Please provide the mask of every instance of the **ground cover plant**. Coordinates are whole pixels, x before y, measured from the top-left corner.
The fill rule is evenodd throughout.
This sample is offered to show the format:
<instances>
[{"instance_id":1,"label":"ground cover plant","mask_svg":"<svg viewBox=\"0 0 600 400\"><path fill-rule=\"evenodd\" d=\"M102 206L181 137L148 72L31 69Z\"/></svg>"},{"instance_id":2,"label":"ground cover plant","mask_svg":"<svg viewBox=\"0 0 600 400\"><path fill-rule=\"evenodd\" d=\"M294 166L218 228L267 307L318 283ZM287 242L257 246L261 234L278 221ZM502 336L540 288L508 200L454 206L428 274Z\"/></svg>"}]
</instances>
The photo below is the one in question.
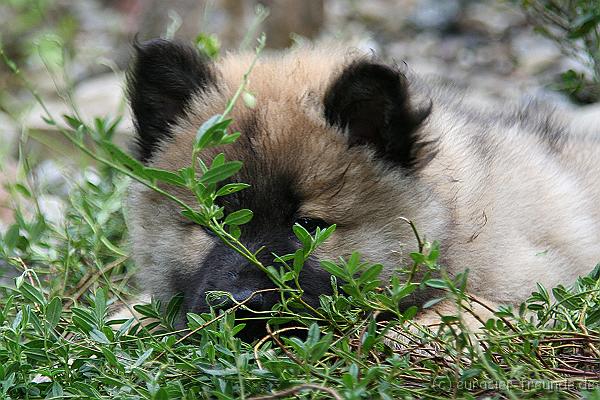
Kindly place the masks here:
<instances>
[{"instance_id":1,"label":"ground cover plant","mask_svg":"<svg viewBox=\"0 0 600 400\"><path fill-rule=\"evenodd\" d=\"M587 71L583 71L582 68L571 68L561 74L559 82L556 87L570 96L574 101L582 103L594 103L600 99L600 8L597 2L584 0L570 0L561 2L552 0L514 0L524 11L537 32L554 41L561 49L563 53L576 60L580 61Z\"/></svg>"},{"instance_id":2,"label":"ground cover plant","mask_svg":"<svg viewBox=\"0 0 600 400\"><path fill-rule=\"evenodd\" d=\"M335 226L312 233L297 225L291 228L303 247L293 254L280 255L274 265L264 265L239 241L240 227L252 219L252 210L238 210L225 216L215 199L248 188L244 183L220 184L241 168L241 163L218 155L209 166L202 159L202 149L232 142L244 132L230 132L228 114L235 101L243 101L251 108L255 100L243 82L225 110L199 126L194 152L195 164L180 171L164 171L143 166L113 142L120 116L98 117L92 125L81 120L74 105L71 115L52 115L47 109L44 118L89 160L86 167L73 173L64 222L46 219L37 202L44 192L31 181L27 156L21 156L22 179L8 187L15 205L15 222L0 236L0 256L3 264L20 272L13 283L0 288L0 399L66 398L171 399L217 398L221 399L320 398L350 399L373 398L579 398L600 399L600 265L579 281L554 288L539 287L521 307L502 307L474 333L465 326L464 319L480 301L468 292L468 272L452 278L445 275L437 242L424 242L413 224L417 251L411 255L412 264L400 267L389 283L378 280L382 266L362 262L358 253L347 259L322 261L322 267L332 274L333 295L322 297L318 309L303 303L298 278L307 257L335 230ZM281 299L271 312L236 319L235 311L245 307L243 300L229 310L188 316L188 328L177 332L173 326L179 298L165 305L155 303L135 306L141 319L111 320L111 310L131 301L133 267L127 254L126 225L121 205L129 181L136 180L177 202L186 218L209 229L271 279ZM397 304L422 285L438 288L459 305L459 313L443 316L441 325L431 329L413 324L416 307L401 310ZM268 335L250 344L236 337L250 317L266 324ZM197 204L187 204L163 189L160 182L187 188L195 194ZM45 104L16 65L3 53L4 62L41 103ZM202 48L215 47L208 37L200 37ZM413 279L417 269L428 272L419 282ZM210 293L215 302L228 293ZM292 330L304 332L300 337L285 335ZM264 38L257 43L257 58L264 44Z\"/></svg>"}]
</instances>

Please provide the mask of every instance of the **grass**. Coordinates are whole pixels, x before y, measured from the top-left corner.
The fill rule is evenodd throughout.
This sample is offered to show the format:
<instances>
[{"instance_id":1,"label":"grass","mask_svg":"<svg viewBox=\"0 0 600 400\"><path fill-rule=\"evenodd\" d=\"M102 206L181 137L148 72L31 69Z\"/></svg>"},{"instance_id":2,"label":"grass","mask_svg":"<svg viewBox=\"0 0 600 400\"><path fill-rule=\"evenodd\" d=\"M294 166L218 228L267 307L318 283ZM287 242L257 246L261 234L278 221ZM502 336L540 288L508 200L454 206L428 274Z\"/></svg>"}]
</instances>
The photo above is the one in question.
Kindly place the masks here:
<instances>
[{"instance_id":1,"label":"grass","mask_svg":"<svg viewBox=\"0 0 600 400\"><path fill-rule=\"evenodd\" d=\"M28 158L20 158L23 179L8 186L15 209L15 222L0 237L0 257L6 268L19 271L14 283L0 288L0 399L184 399L207 398L230 399L316 398L353 399L376 398L577 398L600 399L600 265L569 287L545 288L540 286L521 307L502 307L474 333L463 322L478 300L467 292L468 272L453 278L445 276L439 263L439 245L422 242L414 225L419 251L412 254L413 264L404 266L389 283L377 279L382 267L361 262L358 253L346 260L328 260L321 265L332 274L332 284L343 283L331 296L322 296L318 310L303 303L298 278L305 260L335 230L335 226L312 234L297 225L293 229L303 247L293 254L283 255L275 265L264 265L238 240L241 226L252 218L251 210L240 210L226 216L214 200L247 187L241 183L223 187L219 184L242 167L238 161L217 157L210 166L202 162L202 148L234 142L239 133L227 131L231 122L226 110L199 127L194 153L198 163L177 172L146 168L112 143L120 118L97 118L93 124L84 124L75 114L64 117L69 126L63 129L57 117L48 113L44 118L95 163L70 174L71 189L64 199L68 207L63 221L53 222L44 216L37 203L45 191L31 182ZM244 327L245 319L235 319L235 311L245 306L238 302L231 310L188 315L188 328L179 332L172 327L180 299L165 305L154 303L135 306L141 319L111 320L111 311L132 299L131 279L134 270L126 245L126 225L121 204L130 180L136 180L178 202L187 218L207 227L271 278L282 300L271 312L254 315L266 324L268 335L250 344L235 337ZM441 289L446 297L460 305L458 314L442 316L440 325L431 329L412 323L417 308L399 309L398 303L423 284ZM159 181L186 187L196 195L198 204L187 204L159 188ZM43 105L44 101L14 64L5 58L7 64ZM284 334L286 322L307 333L302 339ZM230 105L239 97L249 100L242 84ZM427 272L421 282L413 279L417 269ZM428 272L438 272L442 278L434 278Z\"/></svg>"}]
</instances>

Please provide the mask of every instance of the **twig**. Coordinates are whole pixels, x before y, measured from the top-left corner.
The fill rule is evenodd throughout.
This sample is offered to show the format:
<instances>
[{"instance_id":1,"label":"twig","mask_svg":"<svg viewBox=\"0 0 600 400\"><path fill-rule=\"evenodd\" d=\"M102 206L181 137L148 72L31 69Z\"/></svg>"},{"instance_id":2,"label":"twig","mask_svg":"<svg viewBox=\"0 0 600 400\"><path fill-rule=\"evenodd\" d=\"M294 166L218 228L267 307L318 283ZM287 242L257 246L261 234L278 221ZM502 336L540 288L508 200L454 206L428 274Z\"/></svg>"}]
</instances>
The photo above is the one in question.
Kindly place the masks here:
<instances>
[{"instance_id":1,"label":"twig","mask_svg":"<svg viewBox=\"0 0 600 400\"><path fill-rule=\"evenodd\" d=\"M584 334L588 334L587 328L585 324L585 317L587 313L588 306L588 302L586 301L580 313L580 317L578 323L580 328ZM587 344L591 351L600 359L600 352L592 342L588 342ZM589 297L593 297L595 298L598 293L598 290L589 294ZM600 289L600 279L595 284L594 289Z\"/></svg>"},{"instance_id":2,"label":"twig","mask_svg":"<svg viewBox=\"0 0 600 400\"><path fill-rule=\"evenodd\" d=\"M286 348L284 343L275 335L277 331L275 333L273 332L268 324L266 324L266 329L268 334L271 338L277 344L290 360L291 360L303 368L305 368L306 367L304 363L296 357Z\"/></svg>"},{"instance_id":3,"label":"twig","mask_svg":"<svg viewBox=\"0 0 600 400\"><path fill-rule=\"evenodd\" d=\"M257 342L253 349L255 360L259 368L260 369L264 369L261 362L260 363L258 351L259 349L271 336L272 335L268 334L261 339ZM275 335L277 335L284 332L294 330L308 330L308 328L299 326L295 326L293 327L288 327L280 329L274 332Z\"/></svg>"},{"instance_id":4,"label":"twig","mask_svg":"<svg viewBox=\"0 0 600 400\"><path fill-rule=\"evenodd\" d=\"M303 390L314 390L324 392L328 394L333 398L337 400L343 400L342 396L334 389L319 385L306 383L308 384L302 384L288 389L273 393L269 395L258 396L247 399L250 400L261 400L278 399L286 397L294 394L299 392Z\"/></svg>"},{"instance_id":5,"label":"twig","mask_svg":"<svg viewBox=\"0 0 600 400\"><path fill-rule=\"evenodd\" d=\"M89 275L80 281L77 287L78 290L72 296L68 295L64 297L69 297L69 298L65 305L66 309L70 308L89 288L99 277L105 274L114 268L120 265L126 261L130 257L124 256L110 263L103 268Z\"/></svg>"}]
</instances>

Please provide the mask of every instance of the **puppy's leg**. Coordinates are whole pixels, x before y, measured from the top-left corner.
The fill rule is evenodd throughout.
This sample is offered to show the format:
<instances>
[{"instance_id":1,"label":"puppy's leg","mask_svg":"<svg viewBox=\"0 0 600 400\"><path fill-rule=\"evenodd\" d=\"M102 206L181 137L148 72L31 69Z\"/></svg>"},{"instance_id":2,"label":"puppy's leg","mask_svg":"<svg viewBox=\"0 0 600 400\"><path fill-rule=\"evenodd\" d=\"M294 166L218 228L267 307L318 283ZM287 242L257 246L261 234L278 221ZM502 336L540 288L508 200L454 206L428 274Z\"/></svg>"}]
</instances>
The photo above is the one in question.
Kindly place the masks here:
<instances>
[{"instance_id":1,"label":"puppy's leg","mask_svg":"<svg viewBox=\"0 0 600 400\"><path fill-rule=\"evenodd\" d=\"M464 327L471 332L476 332L480 330L485 322L493 316L493 312L498 309L498 306L492 302L472 296L475 301L469 301L466 305L469 310L459 308L455 301L451 300L445 300L429 308L424 310L414 319L414 323L431 328L438 326L442 323L441 316L455 316L459 317Z\"/></svg>"},{"instance_id":2,"label":"puppy's leg","mask_svg":"<svg viewBox=\"0 0 600 400\"><path fill-rule=\"evenodd\" d=\"M437 304L420 312L413 320L408 322L407 328L395 330L388 334L389 338L388 344L395 350L413 352L423 355L434 353L440 349L434 343L422 344L423 342L418 338L424 335L429 331L434 331L444 324L442 320L442 316L455 316L459 318L460 326L462 330L473 338L473 343L477 342L474 335L481 331L486 321L493 316L493 312L499 307L492 302L488 301L471 296L475 301L470 301L465 305L470 311L459 307L454 300L444 300Z\"/></svg>"}]
</instances>

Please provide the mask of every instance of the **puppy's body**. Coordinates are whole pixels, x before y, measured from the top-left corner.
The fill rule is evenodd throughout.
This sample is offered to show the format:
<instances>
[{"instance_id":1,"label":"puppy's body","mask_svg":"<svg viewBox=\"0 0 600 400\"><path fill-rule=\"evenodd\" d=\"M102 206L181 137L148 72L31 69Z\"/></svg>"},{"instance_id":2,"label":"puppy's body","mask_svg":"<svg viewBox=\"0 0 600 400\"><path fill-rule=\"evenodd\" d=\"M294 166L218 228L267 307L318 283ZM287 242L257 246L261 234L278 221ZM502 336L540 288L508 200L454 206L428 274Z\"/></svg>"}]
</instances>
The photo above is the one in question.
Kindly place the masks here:
<instances>
[{"instance_id":1,"label":"puppy's body","mask_svg":"<svg viewBox=\"0 0 600 400\"><path fill-rule=\"evenodd\" d=\"M228 159L241 159L245 165L235 180L251 184L252 188L224 198L226 212L249 207L256 214L250 224L243 226L242 242L255 251L263 245L279 255L293 252L298 246L291 233L293 222L306 220L337 224L337 230L308 263L302 273L307 299L316 305L320 294L331 292L329 280L317 261L336 258L358 250L366 260L384 264L386 277L409 262L408 254L417 248L412 230L400 217L411 219L423 235L442 244L443 263L452 275L470 269L469 289L493 302L512 303L525 299L538 281L547 286L572 282L577 276L586 274L600 259L600 192L599 175L600 139L568 134L559 116L532 106L515 111L479 110L465 104L454 90L382 64L360 53L318 47L260 59L252 73L248 90L257 98L255 109L238 104L230 115L242 136L235 144L201 154L206 161L223 150ZM210 117L223 111L251 61L251 55L232 54L212 65L184 46L156 40L138 48L138 57L130 78L129 92L138 129L139 156L154 167L176 170L190 165L192 146L198 127ZM180 214L177 206L141 185L132 184L129 207L133 253L140 270L141 286L164 301L182 291L185 311L206 311L205 291L225 289L241 300L254 290L270 287L269 279L198 226L190 225ZM264 296L253 306L268 310L276 299ZM191 204L195 199L183 190L168 188ZM428 298L426 293L416 297L422 302Z\"/></svg>"}]
</instances>

